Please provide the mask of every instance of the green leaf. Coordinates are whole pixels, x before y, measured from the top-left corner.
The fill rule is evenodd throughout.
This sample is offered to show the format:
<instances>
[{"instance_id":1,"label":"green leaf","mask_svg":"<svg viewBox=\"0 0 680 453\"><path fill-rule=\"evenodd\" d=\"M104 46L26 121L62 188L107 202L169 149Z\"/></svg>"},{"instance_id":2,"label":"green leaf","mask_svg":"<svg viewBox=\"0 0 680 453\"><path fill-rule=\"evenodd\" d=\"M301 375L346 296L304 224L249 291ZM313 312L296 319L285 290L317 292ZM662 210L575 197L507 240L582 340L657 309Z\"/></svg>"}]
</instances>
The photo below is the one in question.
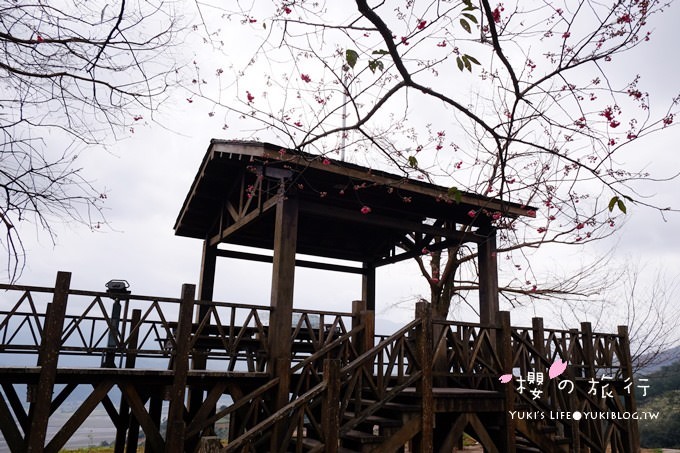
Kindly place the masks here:
<instances>
[{"instance_id":1,"label":"green leaf","mask_svg":"<svg viewBox=\"0 0 680 453\"><path fill-rule=\"evenodd\" d=\"M454 198L455 202L458 204L460 204L462 200L462 192L455 186L448 189L448 194L449 196Z\"/></svg>"},{"instance_id":2,"label":"green leaf","mask_svg":"<svg viewBox=\"0 0 680 453\"><path fill-rule=\"evenodd\" d=\"M368 62L368 66L372 73L375 73L376 69L380 69L378 70L382 71L384 70L384 65L382 61L378 60L371 60Z\"/></svg>"},{"instance_id":3,"label":"green leaf","mask_svg":"<svg viewBox=\"0 0 680 453\"><path fill-rule=\"evenodd\" d=\"M619 198L619 196L613 196L608 204L608 208L611 213L616 205L623 214L627 214L627 209L625 204L624 201ZM629 199L631 198L624 195L624 198Z\"/></svg>"},{"instance_id":4,"label":"green leaf","mask_svg":"<svg viewBox=\"0 0 680 453\"><path fill-rule=\"evenodd\" d=\"M471 33L471 28L469 24L465 19L461 18L460 21L460 23L463 29L469 33Z\"/></svg>"},{"instance_id":5,"label":"green leaf","mask_svg":"<svg viewBox=\"0 0 680 453\"><path fill-rule=\"evenodd\" d=\"M463 55L462 59L464 63L465 68L468 69L469 72L471 72L471 64L469 59L467 55Z\"/></svg>"},{"instance_id":6,"label":"green leaf","mask_svg":"<svg viewBox=\"0 0 680 453\"><path fill-rule=\"evenodd\" d=\"M479 61L473 57L471 56L466 54L465 57L472 63L478 65L480 65Z\"/></svg>"},{"instance_id":7,"label":"green leaf","mask_svg":"<svg viewBox=\"0 0 680 453\"><path fill-rule=\"evenodd\" d=\"M408 165L413 168L417 168L418 166L418 162L416 157L414 156L409 156L408 161Z\"/></svg>"},{"instance_id":8,"label":"green leaf","mask_svg":"<svg viewBox=\"0 0 680 453\"><path fill-rule=\"evenodd\" d=\"M478 23L477 17L472 14L468 13L463 13L462 15L469 19L472 22L476 24Z\"/></svg>"},{"instance_id":9,"label":"green leaf","mask_svg":"<svg viewBox=\"0 0 680 453\"><path fill-rule=\"evenodd\" d=\"M379 50L375 50L371 53L374 55L385 55L389 54L388 50L380 49Z\"/></svg>"},{"instance_id":10,"label":"green leaf","mask_svg":"<svg viewBox=\"0 0 680 453\"><path fill-rule=\"evenodd\" d=\"M476 9L477 8L473 5L471 0L463 0L463 4L467 6L462 10L465 11L472 11Z\"/></svg>"},{"instance_id":11,"label":"green leaf","mask_svg":"<svg viewBox=\"0 0 680 453\"><path fill-rule=\"evenodd\" d=\"M617 202L617 207L618 205L619 210L625 214L627 213L626 207L623 201L619 199Z\"/></svg>"},{"instance_id":12,"label":"green leaf","mask_svg":"<svg viewBox=\"0 0 680 453\"><path fill-rule=\"evenodd\" d=\"M352 68L355 66L358 59L358 53L355 51L351 49L347 49L346 52L346 60L348 65Z\"/></svg>"},{"instance_id":13,"label":"green leaf","mask_svg":"<svg viewBox=\"0 0 680 453\"><path fill-rule=\"evenodd\" d=\"M462 57L456 57L456 60L458 68L462 71L464 68L464 64L461 58Z\"/></svg>"},{"instance_id":14,"label":"green leaf","mask_svg":"<svg viewBox=\"0 0 680 453\"><path fill-rule=\"evenodd\" d=\"M611 213L619 200L619 198L618 196L614 196L610 201L608 205L608 208Z\"/></svg>"}]
</instances>

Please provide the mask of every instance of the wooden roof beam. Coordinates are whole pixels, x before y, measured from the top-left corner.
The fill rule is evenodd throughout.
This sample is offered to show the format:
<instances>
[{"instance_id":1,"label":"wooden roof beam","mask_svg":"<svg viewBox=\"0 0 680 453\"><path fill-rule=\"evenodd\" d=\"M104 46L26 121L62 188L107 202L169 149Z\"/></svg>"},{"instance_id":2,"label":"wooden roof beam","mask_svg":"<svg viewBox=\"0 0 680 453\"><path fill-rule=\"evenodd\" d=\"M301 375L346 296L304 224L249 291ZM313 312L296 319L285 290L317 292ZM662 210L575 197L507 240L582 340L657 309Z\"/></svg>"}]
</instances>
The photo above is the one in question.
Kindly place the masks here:
<instances>
[{"instance_id":1,"label":"wooden roof beam","mask_svg":"<svg viewBox=\"0 0 680 453\"><path fill-rule=\"evenodd\" d=\"M209 239L209 245L213 246L222 242L223 240L250 223L272 208L276 206L278 200L281 194L277 194L266 200L259 208L258 208L243 216L235 222L222 230L217 234L213 236Z\"/></svg>"},{"instance_id":2,"label":"wooden roof beam","mask_svg":"<svg viewBox=\"0 0 680 453\"><path fill-rule=\"evenodd\" d=\"M398 219L391 217L383 216L374 213L364 214L346 209L301 200L299 208L301 212L317 215L322 217L355 222L362 225L367 225L401 231L422 233L434 236L449 238L464 242L477 241L475 233L466 233L459 231L435 226L413 221Z\"/></svg>"}]
</instances>

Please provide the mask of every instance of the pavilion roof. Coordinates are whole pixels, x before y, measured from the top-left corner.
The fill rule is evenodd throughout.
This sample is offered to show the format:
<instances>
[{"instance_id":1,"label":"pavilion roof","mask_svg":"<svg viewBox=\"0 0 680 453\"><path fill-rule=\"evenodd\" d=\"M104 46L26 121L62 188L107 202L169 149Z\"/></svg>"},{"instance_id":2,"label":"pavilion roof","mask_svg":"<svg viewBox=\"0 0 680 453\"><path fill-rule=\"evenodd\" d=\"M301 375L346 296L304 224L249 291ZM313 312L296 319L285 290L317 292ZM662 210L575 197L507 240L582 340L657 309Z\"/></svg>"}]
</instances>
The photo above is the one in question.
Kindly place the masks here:
<instances>
[{"instance_id":1,"label":"pavilion roof","mask_svg":"<svg viewBox=\"0 0 680 453\"><path fill-rule=\"evenodd\" d=\"M533 208L464 192L454 194L449 188L299 151L286 149L267 143L217 140L213 138L184 202L174 227L177 235L205 239L214 244L222 242L268 249L272 249L275 214L273 208L281 180L285 180L285 196L297 198L299 205L299 214L297 247L298 253L363 262L398 261L396 249L412 248L410 256L435 243L434 236L443 237L450 242L476 242L484 237L479 231L490 226L493 213L512 218L535 215Z\"/></svg>"}]
</instances>

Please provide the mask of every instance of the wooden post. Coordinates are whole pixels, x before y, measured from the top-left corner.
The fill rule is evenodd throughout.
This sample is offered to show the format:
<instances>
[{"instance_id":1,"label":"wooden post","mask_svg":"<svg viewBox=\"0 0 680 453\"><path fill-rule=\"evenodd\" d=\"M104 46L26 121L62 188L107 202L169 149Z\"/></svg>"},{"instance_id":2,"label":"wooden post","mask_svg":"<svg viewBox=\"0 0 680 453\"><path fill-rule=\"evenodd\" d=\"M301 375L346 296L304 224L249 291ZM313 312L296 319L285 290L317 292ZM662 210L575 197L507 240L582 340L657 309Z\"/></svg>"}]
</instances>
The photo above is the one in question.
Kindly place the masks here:
<instances>
[{"instance_id":1,"label":"wooden post","mask_svg":"<svg viewBox=\"0 0 680 453\"><path fill-rule=\"evenodd\" d=\"M213 300L216 269L217 249L217 245L210 245L209 240L204 240L201 265L199 280L198 296L199 300L208 301Z\"/></svg>"},{"instance_id":2,"label":"wooden post","mask_svg":"<svg viewBox=\"0 0 680 453\"><path fill-rule=\"evenodd\" d=\"M361 300L352 302L352 329L353 329L364 323L364 330L352 339L355 348L358 354L360 355L373 348L374 344L375 328L375 315L374 311L366 309L367 305L365 301Z\"/></svg>"},{"instance_id":3,"label":"wooden post","mask_svg":"<svg viewBox=\"0 0 680 453\"><path fill-rule=\"evenodd\" d=\"M29 432L26 437L27 441L27 452L40 452L44 451L46 437L53 391L55 381L64 320L71 278L71 274L67 272L58 272L55 285L53 299L50 305L43 330L39 355L40 372L34 396L29 409Z\"/></svg>"},{"instance_id":4,"label":"wooden post","mask_svg":"<svg viewBox=\"0 0 680 453\"><path fill-rule=\"evenodd\" d=\"M165 452L167 453L184 451L185 432L186 424L184 419L186 384L189 366L189 359L191 339L192 321L194 307L195 285L183 284L177 332L177 342L175 354L173 383L171 391L167 422L167 428Z\"/></svg>"},{"instance_id":5,"label":"wooden post","mask_svg":"<svg viewBox=\"0 0 680 453\"><path fill-rule=\"evenodd\" d=\"M200 273L199 278L198 299L202 301L212 301L214 296L214 288L216 271L217 251L217 245L210 245L209 240L204 240L203 247ZM189 418L192 419L203 404L203 397L204 393L202 389L190 389L187 409L189 413ZM206 369L207 362L205 354L193 354L191 365L192 369L198 370L202 370ZM208 315L209 306L201 303L198 307L196 315L196 322L200 323L204 317ZM200 434L189 440L189 444L194 447L197 445ZM212 434L212 427L205 430L208 434Z\"/></svg>"},{"instance_id":6,"label":"wooden post","mask_svg":"<svg viewBox=\"0 0 680 453\"><path fill-rule=\"evenodd\" d=\"M537 372L545 372L545 366L541 359L543 358L547 358L545 352L545 339L544 326L543 319L539 317L533 317L532 320L532 327L533 345L535 349L539 356L535 362L535 367Z\"/></svg>"},{"instance_id":7,"label":"wooden post","mask_svg":"<svg viewBox=\"0 0 680 453\"><path fill-rule=\"evenodd\" d=\"M629 342L628 327L624 325L618 326L618 333L621 353L620 362L622 378L629 378L631 383L633 382L632 361ZM622 436L624 440L624 451L627 453L640 452L640 439L638 422L631 417L627 422L627 432ZM629 394L624 394L625 410L630 413L635 413L637 410L635 395L635 391L631 389Z\"/></svg>"},{"instance_id":8,"label":"wooden post","mask_svg":"<svg viewBox=\"0 0 680 453\"><path fill-rule=\"evenodd\" d=\"M416 386L416 390L421 397L421 426L420 433L414 438L413 451L417 453L425 453L433 451L434 415L434 407L432 383L432 367L433 363L432 356L433 340L431 304L424 302L418 302L416 305L416 318L422 321L416 332L416 337L418 358L422 375Z\"/></svg>"},{"instance_id":9,"label":"wooden post","mask_svg":"<svg viewBox=\"0 0 680 453\"><path fill-rule=\"evenodd\" d=\"M323 375L327 385L326 395L323 401L322 416L322 428L325 441L325 447L324 451L327 453L337 453L339 438L338 436L340 423L340 361L337 359L325 359L323 366Z\"/></svg>"},{"instance_id":10,"label":"wooden post","mask_svg":"<svg viewBox=\"0 0 680 453\"><path fill-rule=\"evenodd\" d=\"M500 333L497 337L497 351L499 356L502 369L498 370L500 375L512 372L513 364L512 337L512 331L510 313L506 311L501 311L498 315L498 320L500 327ZM503 387L505 398L504 429L501 440L500 451L511 453L515 453L516 449L515 440L515 421L510 415L514 408L514 394L515 390L514 385L506 384Z\"/></svg>"},{"instance_id":11,"label":"wooden post","mask_svg":"<svg viewBox=\"0 0 680 453\"><path fill-rule=\"evenodd\" d=\"M366 303L366 309L368 310L375 311L376 278L376 269L374 263L363 263L362 284L362 298Z\"/></svg>"},{"instance_id":12,"label":"wooden post","mask_svg":"<svg viewBox=\"0 0 680 453\"><path fill-rule=\"evenodd\" d=\"M119 407L119 419L116 428L116 435L114 447L114 453L125 453L126 434L132 435L132 429L128 430L131 426L130 410L128 402L122 397ZM136 363L136 350L138 346L139 332L141 317L141 309L135 309L132 311L131 324L131 330L128 345L128 350L125 361L125 368L134 368Z\"/></svg>"},{"instance_id":13,"label":"wooden post","mask_svg":"<svg viewBox=\"0 0 680 453\"><path fill-rule=\"evenodd\" d=\"M148 411L150 419L153 423L156 432L160 430L162 411L162 406L163 400L160 395L164 389L153 389L149 402L149 411ZM161 453L163 448L162 439L154 439L155 436L152 437L151 433L145 431L146 437L144 448L144 453Z\"/></svg>"},{"instance_id":14,"label":"wooden post","mask_svg":"<svg viewBox=\"0 0 680 453\"><path fill-rule=\"evenodd\" d=\"M591 378L595 377L595 369L594 365L595 361L594 355L593 342L592 327L590 322L582 322L581 326L582 344L583 356L581 359L586 378ZM564 357L563 360L569 360L569 357Z\"/></svg>"},{"instance_id":15,"label":"wooden post","mask_svg":"<svg viewBox=\"0 0 680 453\"><path fill-rule=\"evenodd\" d=\"M479 285L480 320L481 324L496 324L499 310L498 285L498 275L496 249L496 232L494 228L490 228L487 238L478 244Z\"/></svg>"},{"instance_id":16,"label":"wooden post","mask_svg":"<svg viewBox=\"0 0 680 453\"><path fill-rule=\"evenodd\" d=\"M295 268L295 259L297 243L298 211L298 201L294 198L287 198L284 193L283 185L276 208L271 298L272 313L270 317L269 336L269 352L270 356L269 373L280 379L275 397L273 411L280 409L288 402L290 386L291 350L291 334ZM282 434L285 430L285 420L277 423L272 431L270 451L279 451L287 447L280 445Z\"/></svg>"}]
</instances>

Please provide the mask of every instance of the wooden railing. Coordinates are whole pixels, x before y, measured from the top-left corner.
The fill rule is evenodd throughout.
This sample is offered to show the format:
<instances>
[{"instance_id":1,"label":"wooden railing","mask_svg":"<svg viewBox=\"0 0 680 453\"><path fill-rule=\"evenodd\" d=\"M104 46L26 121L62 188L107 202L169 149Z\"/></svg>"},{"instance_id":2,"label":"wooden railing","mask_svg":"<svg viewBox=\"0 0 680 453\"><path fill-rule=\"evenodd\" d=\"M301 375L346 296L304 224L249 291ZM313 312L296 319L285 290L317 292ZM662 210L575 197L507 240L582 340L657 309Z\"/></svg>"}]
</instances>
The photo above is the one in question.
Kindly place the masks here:
<instances>
[{"instance_id":1,"label":"wooden railing","mask_svg":"<svg viewBox=\"0 0 680 453\"><path fill-rule=\"evenodd\" d=\"M354 314L297 310L290 337L292 348L290 400L284 408L275 408L268 403L279 382L274 376L260 388L247 391L221 411L215 411L215 404L226 388L226 383L208 392L203 406L194 411L180 435L170 431L169 436L192 437L223 416L235 414L231 450L248 450L257 439L255 427L274 427L282 446L305 435L326 445L337 444L337 436L350 430L383 407L407 387L414 387L423 398L422 427L427 427L433 385L503 392L505 396L505 408L570 413L635 411L627 330L622 326L616 334L595 333L586 322L577 330L544 329L541 319L534 319L532 327L511 327L509 313L501 313L499 325L490 325L432 320L427 304L419 304L416 320L388 337L380 337L376 345L373 341L372 323L358 316L359 309ZM207 370L264 374L267 369L270 307L193 300L193 293L171 298L131 295L117 296L104 292L80 291L62 287L52 288L0 285L0 354L12 354L14 366L35 366L39 354L46 356L45 343L56 356L49 356L51 371L43 363L40 380L53 384L56 366L67 366L71 356L77 356L77 367L131 367L174 371L172 392L185 392L190 360L203 359ZM625 445L636 445L637 428L634 420L552 420L551 427L580 446L603 452L609 444L626 452ZM544 375L540 395L520 390L521 381L531 373ZM53 397L47 386L36 386L37 398L47 421ZM565 373L551 380L547 372L557 359L568 362ZM531 436L530 428L506 417L507 423ZM58 324L48 313L55 306L64 313ZM514 374L513 383L499 383L500 375ZM173 407L171 415L182 421L182 408ZM353 419L341 419L344 412L354 412ZM282 418L286 418L285 429L280 429ZM372 321L372 311L363 314Z\"/></svg>"}]
</instances>

